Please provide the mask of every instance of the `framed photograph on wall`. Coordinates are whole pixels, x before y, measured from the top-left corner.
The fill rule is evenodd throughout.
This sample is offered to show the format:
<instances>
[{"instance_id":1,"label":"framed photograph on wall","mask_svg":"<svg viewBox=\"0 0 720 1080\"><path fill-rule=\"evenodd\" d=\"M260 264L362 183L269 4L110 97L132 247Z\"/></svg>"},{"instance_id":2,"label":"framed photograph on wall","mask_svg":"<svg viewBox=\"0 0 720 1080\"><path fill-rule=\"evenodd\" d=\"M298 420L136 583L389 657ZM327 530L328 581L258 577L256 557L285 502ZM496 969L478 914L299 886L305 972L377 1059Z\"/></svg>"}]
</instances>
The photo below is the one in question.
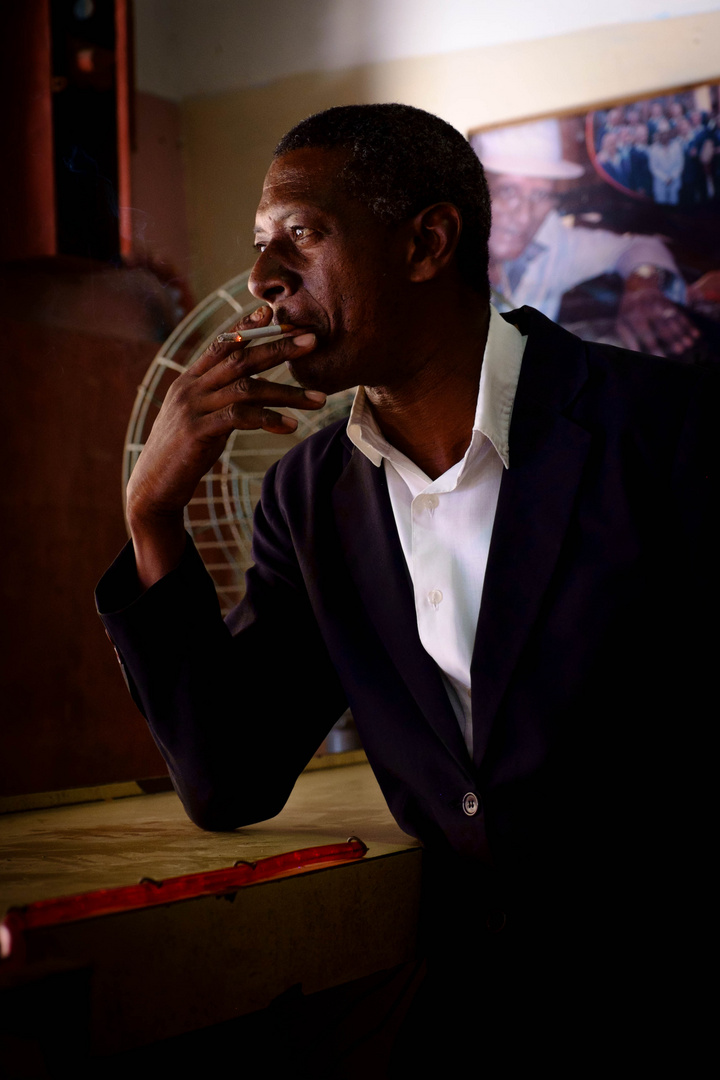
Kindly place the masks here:
<instances>
[{"instance_id":1,"label":"framed photograph on wall","mask_svg":"<svg viewBox=\"0 0 720 1080\"><path fill-rule=\"evenodd\" d=\"M607 103L590 111L533 118L504 126L473 129L468 136L486 170L493 204L493 225L490 243L490 272L494 303L504 311L528 304L584 338L674 357L687 363L720 360L720 83L705 83L651 94L635 100Z\"/></svg>"}]
</instances>

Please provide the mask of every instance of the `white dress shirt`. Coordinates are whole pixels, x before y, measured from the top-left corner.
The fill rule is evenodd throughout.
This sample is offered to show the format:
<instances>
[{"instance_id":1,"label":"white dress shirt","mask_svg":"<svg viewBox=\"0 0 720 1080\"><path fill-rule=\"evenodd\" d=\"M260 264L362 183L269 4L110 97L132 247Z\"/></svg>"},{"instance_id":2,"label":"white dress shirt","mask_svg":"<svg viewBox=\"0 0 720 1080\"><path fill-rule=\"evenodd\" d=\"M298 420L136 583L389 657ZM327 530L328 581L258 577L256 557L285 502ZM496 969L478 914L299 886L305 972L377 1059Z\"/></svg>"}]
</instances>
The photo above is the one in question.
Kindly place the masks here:
<instances>
[{"instance_id":1,"label":"white dress shirt","mask_svg":"<svg viewBox=\"0 0 720 1080\"><path fill-rule=\"evenodd\" d=\"M509 467L509 427L526 339L491 307L488 336L483 359L471 443L462 459L433 481L416 464L387 442L380 431L363 388L359 386L348 422L348 437L377 468L383 463L399 538L413 584L418 630L422 645L440 669L467 746L472 755L471 685L470 667L487 560L503 468Z\"/></svg>"}]
</instances>

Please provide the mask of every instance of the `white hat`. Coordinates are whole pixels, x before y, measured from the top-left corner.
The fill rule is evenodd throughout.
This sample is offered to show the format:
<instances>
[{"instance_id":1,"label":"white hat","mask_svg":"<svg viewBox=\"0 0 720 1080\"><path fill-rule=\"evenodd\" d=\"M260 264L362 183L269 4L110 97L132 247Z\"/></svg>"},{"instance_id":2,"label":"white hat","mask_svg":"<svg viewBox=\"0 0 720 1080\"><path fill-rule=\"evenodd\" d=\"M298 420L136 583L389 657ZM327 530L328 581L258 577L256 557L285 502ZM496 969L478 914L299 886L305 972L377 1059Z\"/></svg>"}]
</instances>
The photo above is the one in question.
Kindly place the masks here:
<instances>
[{"instance_id":1,"label":"white hat","mask_svg":"<svg viewBox=\"0 0 720 1080\"><path fill-rule=\"evenodd\" d=\"M551 179L567 179L579 177L584 171L583 166L562 159L562 147L559 124L556 119L548 119L494 129L471 136L470 142L486 170L493 172Z\"/></svg>"}]
</instances>

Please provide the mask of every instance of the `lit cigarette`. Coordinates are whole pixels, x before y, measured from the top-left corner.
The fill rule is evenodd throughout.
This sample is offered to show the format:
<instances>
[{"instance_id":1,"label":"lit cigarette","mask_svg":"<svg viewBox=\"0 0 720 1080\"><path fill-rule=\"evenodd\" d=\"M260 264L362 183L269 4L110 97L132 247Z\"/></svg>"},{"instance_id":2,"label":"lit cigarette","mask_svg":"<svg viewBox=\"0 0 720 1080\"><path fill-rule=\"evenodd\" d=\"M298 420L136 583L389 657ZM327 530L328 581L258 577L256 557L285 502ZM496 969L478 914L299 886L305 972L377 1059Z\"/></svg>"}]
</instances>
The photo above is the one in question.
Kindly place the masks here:
<instances>
[{"instance_id":1,"label":"lit cigarette","mask_svg":"<svg viewBox=\"0 0 720 1080\"><path fill-rule=\"evenodd\" d=\"M289 324L271 325L267 326L223 333L217 336L217 341L221 343L233 342L237 342L281 335L298 329Z\"/></svg>"}]
</instances>

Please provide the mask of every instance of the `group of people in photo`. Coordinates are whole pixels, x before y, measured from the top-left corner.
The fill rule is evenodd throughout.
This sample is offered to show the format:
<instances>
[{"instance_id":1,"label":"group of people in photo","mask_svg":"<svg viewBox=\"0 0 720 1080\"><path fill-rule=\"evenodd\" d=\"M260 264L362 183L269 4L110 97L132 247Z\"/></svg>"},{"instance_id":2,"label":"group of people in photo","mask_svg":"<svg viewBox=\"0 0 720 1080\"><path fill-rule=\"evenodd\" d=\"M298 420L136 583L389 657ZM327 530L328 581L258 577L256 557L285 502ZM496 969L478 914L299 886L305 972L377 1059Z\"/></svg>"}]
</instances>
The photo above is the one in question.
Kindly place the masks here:
<instances>
[{"instance_id":1,"label":"group of people in photo","mask_svg":"<svg viewBox=\"0 0 720 1080\"><path fill-rule=\"evenodd\" d=\"M609 178L622 187L652 199L655 203L688 207L697 206L720 198L720 129L717 102L706 108L699 108L692 94L639 102L595 112L595 147L597 163Z\"/></svg>"}]
</instances>

